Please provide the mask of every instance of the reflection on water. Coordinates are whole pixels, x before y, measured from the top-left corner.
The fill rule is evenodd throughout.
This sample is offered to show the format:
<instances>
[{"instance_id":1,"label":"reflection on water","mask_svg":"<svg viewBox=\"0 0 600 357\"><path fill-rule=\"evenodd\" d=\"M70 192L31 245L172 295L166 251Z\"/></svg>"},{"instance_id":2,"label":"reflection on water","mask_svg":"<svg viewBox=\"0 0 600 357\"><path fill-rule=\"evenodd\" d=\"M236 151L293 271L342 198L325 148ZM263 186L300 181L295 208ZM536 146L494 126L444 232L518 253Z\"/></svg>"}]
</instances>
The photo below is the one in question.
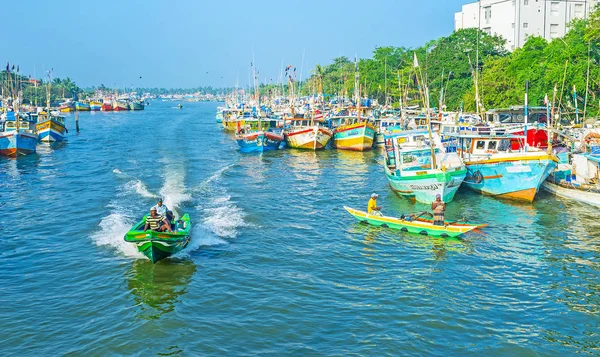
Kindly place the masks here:
<instances>
[{"instance_id":1,"label":"reflection on water","mask_svg":"<svg viewBox=\"0 0 600 357\"><path fill-rule=\"evenodd\" d=\"M162 315L172 311L183 295L187 292L187 288L196 270L196 265L190 260L165 259L155 264L146 259L137 259L132 264L132 268L127 272L128 287L132 294L137 305L140 305L141 309L140 316L145 319L157 319Z\"/></svg>"}]
</instances>

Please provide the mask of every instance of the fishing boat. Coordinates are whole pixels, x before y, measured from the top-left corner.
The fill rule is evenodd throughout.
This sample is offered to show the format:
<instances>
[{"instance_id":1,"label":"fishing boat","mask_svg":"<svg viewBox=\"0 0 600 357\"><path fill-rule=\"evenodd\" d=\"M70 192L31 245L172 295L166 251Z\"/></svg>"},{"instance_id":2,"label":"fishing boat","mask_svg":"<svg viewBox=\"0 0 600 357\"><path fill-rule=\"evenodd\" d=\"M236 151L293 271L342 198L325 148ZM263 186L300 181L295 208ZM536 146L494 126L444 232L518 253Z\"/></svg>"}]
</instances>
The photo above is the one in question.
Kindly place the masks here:
<instances>
[{"instance_id":1,"label":"fishing boat","mask_svg":"<svg viewBox=\"0 0 600 357\"><path fill-rule=\"evenodd\" d=\"M129 109L132 110L136 111L140 110L144 110L144 103L141 101L131 101L129 104Z\"/></svg>"},{"instance_id":2,"label":"fishing boat","mask_svg":"<svg viewBox=\"0 0 600 357\"><path fill-rule=\"evenodd\" d=\"M584 152L573 154L570 160L567 152L558 154L559 160L558 168L554 171L542 185L545 190L557 196L577 201L600 208L600 128L589 132L582 138Z\"/></svg>"},{"instance_id":3,"label":"fishing boat","mask_svg":"<svg viewBox=\"0 0 600 357\"><path fill-rule=\"evenodd\" d=\"M178 109L182 109L183 107L183 105L182 104L178 104L177 107Z\"/></svg>"},{"instance_id":4,"label":"fishing boat","mask_svg":"<svg viewBox=\"0 0 600 357\"><path fill-rule=\"evenodd\" d=\"M67 131L65 123L65 118L62 116L51 115L53 114L48 115L47 112L42 112L37 115L36 131L37 131L40 141L45 142L59 142L64 140L64 136Z\"/></svg>"},{"instance_id":5,"label":"fishing boat","mask_svg":"<svg viewBox=\"0 0 600 357\"><path fill-rule=\"evenodd\" d=\"M245 120L246 125L237 132L235 137L241 152L247 153L252 152L261 152L280 149L279 148L285 137L281 129L279 129L279 121L275 118L259 119Z\"/></svg>"},{"instance_id":6,"label":"fishing boat","mask_svg":"<svg viewBox=\"0 0 600 357\"><path fill-rule=\"evenodd\" d=\"M77 101L76 103L75 101L75 110L80 111L90 111L90 105L89 103Z\"/></svg>"},{"instance_id":7,"label":"fishing boat","mask_svg":"<svg viewBox=\"0 0 600 357\"><path fill-rule=\"evenodd\" d=\"M144 231L146 215L141 221L134 225L124 238L126 242L134 244L138 250L154 263L160 260L173 255L185 248L189 242L191 237L191 223L189 215L186 213L176 222L173 234L169 232Z\"/></svg>"},{"instance_id":8,"label":"fishing boat","mask_svg":"<svg viewBox=\"0 0 600 357\"><path fill-rule=\"evenodd\" d=\"M437 194L440 194L444 202L449 202L453 200L455 194L465 178L467 171L465 166L457 153L453 152L446 152L440 143L435 144L427 141L428 132L414 130L385 136L385 157L384 170L391 188L400 195L420 202L429 204L435 200Z\"/></svg>"},{"instance_id":9,"label":"fishing boat","mask_svg":"<svg viewBox=\"0 0 600 357\"><path fill-rule=\"evenodd\" d=\"M60 104L59 109L59 111L64 113L67 112L71 112L75 110L75 103L70 100L69 100Z\"/></svg>"},{"instance_id":10,"label":"fishing boat","mask_svg":"<svg viewBox=\"0 0 600 357\"><path fill-rule=\"evenodd\" d=\"M354 218L361 222L380 227L396 229L406 232L428 236L443 237L457 237L475 229L484 227L487 225L482 225L467 223L451 222L445 221L443 226L434 225L432 221L415 217L407 216L398 218L394 217L370 215L366 212L343 206Z\"/></svg>"},{"instance_id":11,"label":"fishing boat","mask_svg":"<svg viewBox=\"0 0 600 357\"><path fill-rule=\"evenodd\" d=\"M113 106L111 101L105 100L104 100L102 104L101 109L103 111L113 111Z\"/></svg>"},{"instance_id":12,"label":"fishing boat","mask_svg":"<svg viewBox=\"0 0 600 357\"><path fill-rule=\"evenodd\" d=\"M38 136L35 130L35 122L31 120L28 116L21 114L16 114L12 111L5 113L0 135L0 155L12 157L24 156L35 152L38 140Z\"/></svg>"},{"instance_id":13,"label":"fishing boat","mask_svg":"<svg viewBox=\"0 0 600 357\"><path fill-rule=\"evenodd\" d=\"M375 129L372 123L365 119L354 116L337 116L329 118L330 127L334 132L332 145L337 149L346 150L361 151L370 150L373 146L375 134Z\"/></svg>"},{"instance_id":14,"label":"fishing boat","mask_svg":"<svg viewBox=\"0 0 600 357\"><path fill-rule=\"evenodd\" d=\"M89 103L90 109L90 111L100 111L102 107L102 103L101 103L97 101L92 101Z\"/></svg>"},{"instance_id":15,"label":"fishing boat","mask_svg":"<svg viewBox=\"0 0 600 357\"><path fill-rule=\"evenodd\" d=\"M222 123L223 119L223 111L226 109L223 107L218 107L217 109L216 118L216 122L218 123Z\"/></svg>"},{"instance_id":16,"label":"fishing boat","mask_svg":"<svg viewBox=\"0 0 600 357\"><path fill-rule=\"evenodd\" d=\"M526 137L517 137L510 135L499 136L478 134L460 134L455 136L458 140L457 151L463 159L467 168L467 175L463 183L467 187L480 193L499 197L532 202L541 185L557 166L558 159L553 154L531 148L523 148L517 151L511 149L512 143L515 139L522 139Z\"/></svg>"},{"instance_id":17,"label":"fishing boat","mask_svg":"<svg viewBox=\"0 0 600 357\"><path fill-rule=\"evenodd\" d=\"M328 143L333 136L333 132L329 129L322 125L323 121L323 117L318 113L312 117L314 118L304 118L304 115L300 118L290 118L286 120L286 128L284 131L285 138L287 146L291 148L314 150L325 148Z\"/></svg>"},{"instance_id":18,"label":"fishing boat","mask_svg":"<svg viewBox=\"0 0 600 357\"><path fill-rule=\"evenodd\" d=\"M123 100L114 100L112 104L113 106L113 110L116 111L125 111L129 110L129 106L127 102Z\"/></svg>"}]
</instances>

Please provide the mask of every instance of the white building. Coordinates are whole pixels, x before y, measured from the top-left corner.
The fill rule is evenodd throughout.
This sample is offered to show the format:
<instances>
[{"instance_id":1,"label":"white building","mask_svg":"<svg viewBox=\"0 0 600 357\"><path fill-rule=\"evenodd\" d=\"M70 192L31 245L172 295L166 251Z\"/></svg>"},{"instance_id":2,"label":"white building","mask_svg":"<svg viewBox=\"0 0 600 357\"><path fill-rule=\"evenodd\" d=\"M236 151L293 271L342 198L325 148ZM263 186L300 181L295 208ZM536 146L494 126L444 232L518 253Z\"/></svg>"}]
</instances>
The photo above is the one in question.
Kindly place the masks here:
<instances>
[{"instance_id":1,"label":"white building","mask_svg":"<svg viewBox=\"0 0 600 357\"><path fill-rule=\"evenodd\" d=\"M496 34L506 39L506 49L511 50L523 46L529 36L540 36L548 40L564 36L568 30L568 23L577 18L586 18L600 0L479 0L479 1L462 6L462 11L455 14L455 30L467 28L479 28L490 34Z\"/></svg>"}]
</instances>

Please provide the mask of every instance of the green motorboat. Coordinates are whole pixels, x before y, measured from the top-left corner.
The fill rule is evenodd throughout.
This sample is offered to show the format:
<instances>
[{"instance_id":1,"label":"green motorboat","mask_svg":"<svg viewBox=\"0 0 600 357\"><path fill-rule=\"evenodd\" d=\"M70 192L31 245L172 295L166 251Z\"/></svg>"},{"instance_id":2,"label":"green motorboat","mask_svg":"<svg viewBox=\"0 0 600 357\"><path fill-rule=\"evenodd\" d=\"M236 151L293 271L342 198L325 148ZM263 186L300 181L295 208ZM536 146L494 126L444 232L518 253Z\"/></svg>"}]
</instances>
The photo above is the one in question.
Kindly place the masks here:
<instances>
[{"instance_id":1,"label":"green motorboat","mask_svg":"<svg viewBox=\"0 0 600 357\"><path fill-rule=\"evenodd\" d=\"M144 231L145 224L147 215L143 217L141 221L134 225L130 231L124 236L124 241L135 244L138 250L151 260L153 263L177 253L187 246L191 237L191 224L189 215L186 213L178 220L172 222L174 233L166 232L161 232L148 230Z\"/></svg>"}]
</instances>

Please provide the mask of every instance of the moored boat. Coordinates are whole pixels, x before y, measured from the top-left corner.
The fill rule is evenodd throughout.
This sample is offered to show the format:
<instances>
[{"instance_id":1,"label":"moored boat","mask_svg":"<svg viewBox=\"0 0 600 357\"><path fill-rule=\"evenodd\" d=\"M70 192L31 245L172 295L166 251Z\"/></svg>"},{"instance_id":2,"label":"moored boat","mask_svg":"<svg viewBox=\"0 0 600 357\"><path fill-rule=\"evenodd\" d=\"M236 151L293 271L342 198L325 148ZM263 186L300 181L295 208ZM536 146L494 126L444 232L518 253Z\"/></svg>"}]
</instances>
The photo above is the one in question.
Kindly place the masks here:
<instances>
[{"instance_id":1,"label":"moored boat","mask_svg":"<svg viewBox=\"0 0 600 357\"><path fill-rule=\"evenodd\" d=\"M97 101L92 101L89 103L90 109L90 111L100 111L102 107L102 103L101 103Z\"/></svg>"},{"instance_id":2,"label":"moored boat","mask_svg":"<svg viewBox=\"0 0 600 357\"><path fill-rule=\"evenodd\" d=\"M35 153L38 140L38 136L35 130L35 123L25 116L10 111L5 114L5 116L0 133L0 155L12 157L24 156L30 154Z\"/></svg>"},{"instance_id":3,"label":"moored boat","mask_svg":"<svg viewBox=\"0 0 600 357\"><path fill-rule=\"evenodd\" d=\"M346 150L361 151L370 150L373 146L375 134L375 128L368 120L357 117L349 116L345 116L341 117L332 117L330 120L330 125L334 132L332 145L337 149Z\"/></svg>"},{"instance_id":4,"label":"moored boat","mask_svg":"<svg viewBox=\"0 0 600 357\"><path fill-rule=\"evenodd\" d=\"M319 124L323 121L318 121L314 119L304 118L290 118L285 121L288 125L284 131L285 138L287 146L291 148L301 149L316 150L325 148L328 143L333 136L333 132L329 129Z\"/></svg>"},{"instance_id":5,"label":"moored boat","mask_svg":"<svg viewBox=\"0 0 600 357\"><path fill-rule=\"evenodd\" d=\"M129 104L129 109L132 110L136 111L140 110L144 110L144 103L140 101L131 101Z\"/></svg>"},{"instance_id":6,"label":"moored boat","mask_svg":"<svg viewBox=\"0 0 600 357\"><path fill-rule=\"evenodd\" d=\"M425 142L427 133L422 131L408 131L385 137L385 159L384 170L391 188L400 195L427 204L433 202L439 193L445 203L453 200L455 194L465 178L467 171L465 166L459 156L452 152L445 152L439 147L432 150L429 144Z\"/></svg>"},{"instance_id":7,"label":"moored boat","mask_svg":"<svg viewBox=\"0 0 600 357\"><path fill-rule=\"evenodd\" d=\"M113 106L111 102L109 101L105 101L102 103L101 110L104 111L113 111Z\"/></svg>"},{"instance_id":8,"label":"moored boat","mask_svg":"<svg viewBox=\"0 0 600 357\"><path fill-rule=\"evenodd\" d=\"M49 115L45 113L40 113L37 117L36 130L38 134L40 141L45 142L59 142L64 140L64 136L67 131L65 123L65 118L61 116L55 116L51 114Z\"/></svg>"},{"instance_id":9,"label":"moored boat","mask_svg":"<svg viewBox=\"0 0 600 357\"><path fill-rule=\"evenodd\" d=\"M125 111L129 110L129 106L127 102L126 101L118 100L114 100L112 104L113 106L113 110L116 111Z\"/></svg>"},{"instance_id":10,"label":"moored boat","mask_svg":"<svg viewBox=\"0 0 600 357\"><path fill-rule=\"evenodd\" d=\"M75 110L80 111L90 111L90 105L89 103L77 101L76 103L75 101Z\"/></svg>"},{"instance_id":11,"label":"moored boat","mask_svg":"<svg viewBox=\"0 0 600 357\"><path fill-rule=\"evenodd\" d=\"M466 223L451 222L445 221L444 226L434 225L432 221L418 218L404 217L399 218L384 216L370 215L365 212L344 206L345 209L355 218L361 222L380 227L396 229L406 232L428 236L445 237L457 237L475 229L485 227L485 225Z\"/></svg>"},{"instance_id":12,"label":"moored boat","mask_svg":"<svg viewBox=\"0 0 600 357\"><path fill-rule=\"evenodd\" d=\"M542 183L557 166L558 159L552 154L534 149L513 151L511 147L514 136L457 135L459 142L457 151L461 154L467 168L467 175L463 183L466 187L481 193L498 197L531 202L533 201Z\"/></svg>"},{"instance_id":13,"label":"moored boat","mask_svg":"<svg viewBox=\"0 0 600 357\"><path fill-rule=\"evenodd\" d=\"M159 232L150 230L144 231L145 222L146 215L142 220L132 227L130 231L125 235L124 240L135 245L139 251L154 263L160 260L173 255L185 248L191 239L191 223L189 215L186 212L176 223L175 228L173 233L167 232Z\"/></svg>"}]
</instances>

